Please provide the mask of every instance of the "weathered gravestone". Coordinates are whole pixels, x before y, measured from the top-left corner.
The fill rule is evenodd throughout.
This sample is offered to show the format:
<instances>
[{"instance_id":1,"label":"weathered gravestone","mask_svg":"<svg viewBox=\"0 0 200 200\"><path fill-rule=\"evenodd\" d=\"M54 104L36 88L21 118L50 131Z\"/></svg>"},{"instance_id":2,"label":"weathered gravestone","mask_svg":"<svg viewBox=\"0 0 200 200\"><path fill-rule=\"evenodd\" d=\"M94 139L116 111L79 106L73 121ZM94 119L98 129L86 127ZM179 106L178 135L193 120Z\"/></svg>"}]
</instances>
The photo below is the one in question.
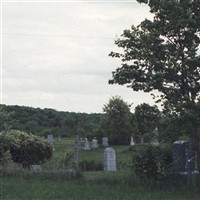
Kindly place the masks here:
<instances>
[{"instance_id":1,"label":"weathered gravestone","mask_svg":"<svg viewBox=\"0 0 200 200\"><path fill-rule=\"evenodd\" d=\"M85 139L85 143L83 149L86 150L90 150L90 146L88 141L86 137Z\"/></svg>"},{"instance_id":2,"label":"weathered gravestone","mask_svg":"<svg viewBox=\"0 0 200 200\"><path fill-rule=\"evenodd\" d=\"M50 133L47 137L47 141L51 144L53 145L53 135L51 134Z\"/></svg>"},{"instance_id":3,"label":"weathered gravestone","mask_svg":"<svg viewBox=\"0 0 200 200\"><path fill-rule=\"evenodd\" d=\"M47 137L48 144L49 142L53 147L53 151L55 151L55 149L53 145L54 139L53 140L53 135L51 134L50 133Z\"/></svg>"},{"instance_id":4,"label":"weathered gravestone","mask_svg":"<svg viewBox=\"0 0 200 200\"><path fill-rule=\"evenodd\" d=\"M112 148L109 147L105 149L104 152L104 171L116 171L116 157L115 150Z\"/></svg>"},{"instance_id":5,"label":"weathered gravestone","mask_svg":"<svg viewBox=\"0 0 200 200\"><path fill-rule=\"evenodd\" d=\"M94 149L98 148L98 140L96 140L95 137L92 141L91 148Z\"/></svg>"},{"instance_id":6,"label":"weathered gravestone","mask_svg":"<svg viewBox=\"0 0 200 200\"><path fill-rule=\"evenodd\" d=\"M135 144L132 136L131 138L130 145L133 146Z\"/></svg>"},{"instance_id":7,"label":"weathered gravestone","mask_svg":"<svg viewBox=\"0 0 200 200\"><path fill-rule=\"evenodd\" d=\"M195 153L190 147L190 145L188 141L177 141L173 143L173 167L175 172L179 174L187 174L190 172L195 172L196 164L195 165L196 158Z\"/></svg>"},{"instance_id":8,"label":"weathered gravestone","mask_svg":"<svg viewBox=\"0 0 200 200\"><path fill-rule=\"evenodd\" d=\"M104 147L108 147L109 146L108 142L108 138L106 137L104 137L102 138L103 144Z\"/></svg>"},{"instance_id":9,"label":"weathered gravestone","mask_svg":"<svg viewBox=\"0 0 200 200\"><path fill-rule=\"evenodd\" d=\"M158 128L156 127L153 132L153 136L151 140L151 144L153 145L157 145L155 146L159 145L158 136Z\"/></svg>"},{"instance_id":10,"label":"weathered gravestone","mask_svg":"<svg viewBox=\"0 0 200 200\"><path fill-rule=\"evenodd\" d=\"M34 172L41 172L42 170L41 165L31 165L30 168L31 171Z\"/></svg>"}]
</instances>

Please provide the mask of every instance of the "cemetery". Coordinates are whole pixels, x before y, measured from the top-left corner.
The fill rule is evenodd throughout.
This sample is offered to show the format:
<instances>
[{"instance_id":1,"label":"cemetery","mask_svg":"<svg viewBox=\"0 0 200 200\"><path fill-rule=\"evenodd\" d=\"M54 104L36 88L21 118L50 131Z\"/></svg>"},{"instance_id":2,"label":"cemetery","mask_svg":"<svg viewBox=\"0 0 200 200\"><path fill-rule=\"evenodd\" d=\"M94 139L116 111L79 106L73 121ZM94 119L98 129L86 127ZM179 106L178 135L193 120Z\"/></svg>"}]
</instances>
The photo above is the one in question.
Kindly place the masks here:
<instances>
[{"instance_id":1,"label":"cemetery","mask_svg":"<svg viewBox=\"0 0 200 200\"><path fill-rule=\"evenodd\" d=\"M1 90L0 122L0 200L66 200L184 200L200 200L200 40L200 0L154 0L110 1L108 7L104 7L106 2L92 1L79 2L84 7L72 6L71 1L63 1L58 4L46 4L48 9L44 11L43 4L30 4L28 8L20 0L18 5L10 0L11 10L5 2L1 1L1 12L3 7L7 9L3 10L3 20L12 24L4 23L5 33L4 57L2 71L5 77L1 77L5 82L5 94L3 98ZM111 96L107 103L101 102L108 94L112 95L116 90L110 89L103 85L108 77L106 66L110 67L110 77L106 84L121 86L126 86L132 92L139 92L129 96L119 88L119 94L126 96L126 101L119 95ZM17 102L22 106L2 104L2 98L8 102ZM128 24L131 25L118 34L113 31ZM86 105L90 107L90 112L81 113ZM110 43L113 38L111 31L115 34L114 48ZM102 112L96 111L100 101L102 105ZM105 60L108 58L116 59L120 62ZM65 111L76 109L78 113ZM35 104L36 108L26 106ZM98 7L93 3L102 3ZM52 108L44 108L47 104ZM143 22L139 17L144 17ZM29 27L34 33L29 32Z\"/></svg>"},{"instance_id":2,"label":"cemetery","mask_svg":"<svg viewBox=\"0 0 200 200\"><path fill-rule=\"evenodd\" d=\"M151 197L154 199L186 200L199 198L199 174L197 162L197 152L191 148L191 142L188 137L176 137L169 138L163 133L166 129L161 129L161 125L157 128L150 117L151 124L146 119L147 129L144 125L143 118L138 118L138 128L149 133L143 134L136 130L127 131L127 124L118 126L118 123L113 126L111 134L92 134L85 135L77 134L72 137L64 137L60 135L56 135L50 132L44 136L40 136L22 131L10 129L2 131L0 135L0 144L1 162L0 169L1 177L0 181L1 185L1 197L4 199L14 199L17 195L17 200L29 198L36 199L65 199L66 195L70 195L70 199L75 200L80 199L82 200L95 197L95 199L148 199ZM12 187L16 188L10 193L8 189ZM120 116L120 121L124 116ZM119 99L111 99L114 101ZM141 128L140 123L143 125Z\"/></svg>"},{"instance_id":3,"label":"cemetery","mask_svg":"<svg viewBox=\"0 0 200 200\"><path fill-rule=\"evenodd\" d=\"M88 195L92 195L98 189L106 190L104 195L110 192L102 185L107 185L108 187L118 191L123 190L127 191L129 194L126 199L130 199L135 195L141 195L141 187L138 185L140 181L135 177L130 169L133 161L132 158L133 154L137 155L133 158L137 161L138 151L141 160L143 155L143 150L147 148L150 153L152 150L152 160L156 157L157 161L161 162L162 156L157 156L160 152L158 144L146 143L143 142L138 144L134 142L132 136L130 139L130 145L109 145L109 138L102 138L101 143L95 138L90 141L86 138L79 138L78 136L74 138L55 138L51 135L46 138L46 141L52 145L53 149L52 159L40 165L31 165L29 169L25 169L18 164L10 162L5 168L1 169L1 182L5 183L9 186L9 180L17 184L21 180L22 187L27 187L27 190L35 191L34 187L35 183L39 185L37 189L40 190L45 187L43 183L51 188L57 186L57 190L63 190L60 194L62 198L69 193L63 185L65 185L73 190L80 190L81 196L74 197L71 190L72 199L87 199ZM178 141L172 145L174 162L176 167L176 174L178 178L180 175L185 177L185 184L180 189L173 193L176 197L180 195L180 199L188 199L190 194L195 200L199 194L195 189L197 186L192 183L192 188L186 194L183 188L187 187L188 160L188 149L187 151L188 142ZM149 194L156 198L158 196L162 199L164 192L171 190L174 185L168 187L164 184L162 188L159 184L163 181L160 179L159 183L151 187L160 188L156 191L152 192L152 189L149 189ZM53 197L59 198L49 190L49 194L44 194L43 191L40 191L41 198L48 197L53 199ZM196 173L195 162L193 158L190 165L191 169L191 175ZM24 198L23 195L33 195L27 192L21 192L21 198ZM147 163L144 167L152 167L152 162L150 162L151 166ZM2 190L2 195L5 196L6 189ZM111 199L116 195L116 199L119 194L115 192ZM85 187L81 186L79 185L84 183ZM89 193L85 193L84 187ZM144 195L143 199L149 199ZM156 177L157 173L152 175ZM76 184L78 180L79 184L77 186ZM18 185L18 190L21 191L21 190ZM192 152L191 156L195 156ZM139 167L137 173L138 173L140 168ZM152 170L151 173L155 173ZM141 184L144 184L142 180ZM154 146L157 150L155 151Z\"/></svg>"}]
</instances>

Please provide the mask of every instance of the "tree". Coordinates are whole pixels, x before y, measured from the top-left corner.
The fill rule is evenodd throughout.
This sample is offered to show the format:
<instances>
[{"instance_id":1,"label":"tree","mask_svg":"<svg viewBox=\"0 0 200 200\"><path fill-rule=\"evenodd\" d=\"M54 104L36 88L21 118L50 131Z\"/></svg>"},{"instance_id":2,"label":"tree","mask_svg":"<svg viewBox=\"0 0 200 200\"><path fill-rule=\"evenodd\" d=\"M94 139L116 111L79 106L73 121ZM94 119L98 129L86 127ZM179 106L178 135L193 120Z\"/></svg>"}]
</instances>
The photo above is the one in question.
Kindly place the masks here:
<instances>
[{"instance_id":1,"label":"tree","mask_svg":"<svg viewBox=\"0 0 200 200\"><path fill-rule=\"evenodd\" d=\"M9 118L10 116L8 112L4 109L2 105L0 107L0 120L1 126L0 127L0 131L9 129L10 127L9 123L7 122L9 122Z\"/></svg>"},{"instance_id":2,"label":"tree","mask_svg":"<svg viewBox=\"0 0 200 200\"><path fill-rule=\"evenodd\" d=\"M134 123L137 131L138 131L138 135L136 136L142 137L146 137L148 138L156 127L159 125L159 121L161 116L161 114L157 106L151 106L148 104L144 103L135 107L134 119Z\"/></svg>"},{"instance_id":3,"label":"tree","mask_svg":"<svg viewBox=\"0 0 200 200\"><path fill-rule=\"evenodd\" d=\"M131 132L131 119L132 115L130 111L130 105L129 105L125 102L124 102L122 98L118 96L115 96L110 99L108 103L104 105L103 110L105 114L103 121L103 128L105 133L109 138L109 143L114 144L127 144L130 142Z\"/></svg>"},{"instance_id":4,"label":"tree","mask_svg":"<svg viewBox=\"0 0 200 200\"><path fill-rule=\"evenodd\" d=\"M200 57L198 54L198 50L200 42L200 0L170 0L166 1L162 0L137 0L138 2L147 4L150 8L150 12L154 14L153 21L146 19L136 27L132 25L131 30L124 30L122 37L115 42L117 46L123 48L123 53L117 53L111 52L110 56L122 59L122 66L113 72L113 79L108 82L115 84L127 85L135 91L141 90L145 92L150 92L156 90L160 92L159 99L156 101L162 101L165 108L169 109L179 114L179 115L187 117L187 122L190 122L190 130L188 134L191 138L193 147L198 152L198 159L200 154L199 147L199 142L198 129L200 108L199 104L200 92Z\"/></svg>"}]
</instances>

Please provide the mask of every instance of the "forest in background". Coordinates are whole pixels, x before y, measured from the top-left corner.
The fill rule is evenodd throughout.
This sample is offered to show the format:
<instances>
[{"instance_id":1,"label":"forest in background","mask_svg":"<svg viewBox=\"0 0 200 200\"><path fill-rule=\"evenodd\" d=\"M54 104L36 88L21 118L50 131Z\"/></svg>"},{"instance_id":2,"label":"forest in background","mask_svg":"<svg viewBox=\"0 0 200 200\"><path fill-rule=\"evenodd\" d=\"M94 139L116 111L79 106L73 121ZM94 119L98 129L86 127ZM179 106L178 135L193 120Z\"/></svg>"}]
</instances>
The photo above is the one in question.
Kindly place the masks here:
<instances>
[{"instance_id":1,"label":"forest in background","mask_svg":"<svg viewBox=\"0 0 200 200\"><path fill-rule=\"evenodd\" d=\"M143 137L145 143L149 143L154 137L155 131L153 130L158 129L157 138L160 142L171 144L177 140L187 140L191 130L190 126L188 126L188 120L186 116L179 115L175 112L159 111L157 106L151 106L145 103L136 106L133 114L130 110L130 106L120 97L116 96L111 98L108 103L103 106L103 113L93 113L89 114L85 113L79 113L63 111L59 111L48 108L43 109L24 106L12 105L0 105L0 120L1 122L0 131L14 129L40 136L47 137L47 135L52 134L56 137L66 137L71 138L77 135L84 138L85 136L90 142L95 136L99 142L102 142L102 137L109 137L109 144L118 144L125 145L130 144L130 140L132 136L136 143L140 143Z\"/></svg>"},{"instance_id":2,"label":"forest in background","mask_svg":"<svg viewBox=\"0 0 200 200\"><path fill-rule=\"evenodd\" d=\"M14 105L0 105L9 115L9 120L7 121L7 125L9 128L33 133L33 134L41 136L46 136L49 134L53 134L54 136L67 137L71 137L77 134L84 136L94 135L98 128L103 114L99 114L93 113L92 114L82 113L68 112L53 110L55 109L45 108L45 109Z\"/></svg>"}]
</instances>

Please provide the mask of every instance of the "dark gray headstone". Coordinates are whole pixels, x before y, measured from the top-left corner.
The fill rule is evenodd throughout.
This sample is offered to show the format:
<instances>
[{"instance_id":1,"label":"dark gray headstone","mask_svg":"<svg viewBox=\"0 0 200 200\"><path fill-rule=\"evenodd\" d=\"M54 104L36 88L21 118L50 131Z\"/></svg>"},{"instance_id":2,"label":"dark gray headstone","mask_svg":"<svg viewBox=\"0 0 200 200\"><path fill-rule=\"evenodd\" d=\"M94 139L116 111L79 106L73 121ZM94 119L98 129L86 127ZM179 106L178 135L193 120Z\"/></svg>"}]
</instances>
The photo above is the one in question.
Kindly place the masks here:
<instances>
[{"instance_id":1,"label":"dark gray headstone","mask_svg":"<svg viewBox=\"0 0 200 200\"><path fill-rule=\"evenodd\" d=\"M195 170L195 152L192 150L188 141L177 141L173 143L173 167L176 173L185 174L189 173L188 172L188 170L193 171ZM190 169L188 168L189 166L190 168Z\"/></svg>"}]
</instances>

